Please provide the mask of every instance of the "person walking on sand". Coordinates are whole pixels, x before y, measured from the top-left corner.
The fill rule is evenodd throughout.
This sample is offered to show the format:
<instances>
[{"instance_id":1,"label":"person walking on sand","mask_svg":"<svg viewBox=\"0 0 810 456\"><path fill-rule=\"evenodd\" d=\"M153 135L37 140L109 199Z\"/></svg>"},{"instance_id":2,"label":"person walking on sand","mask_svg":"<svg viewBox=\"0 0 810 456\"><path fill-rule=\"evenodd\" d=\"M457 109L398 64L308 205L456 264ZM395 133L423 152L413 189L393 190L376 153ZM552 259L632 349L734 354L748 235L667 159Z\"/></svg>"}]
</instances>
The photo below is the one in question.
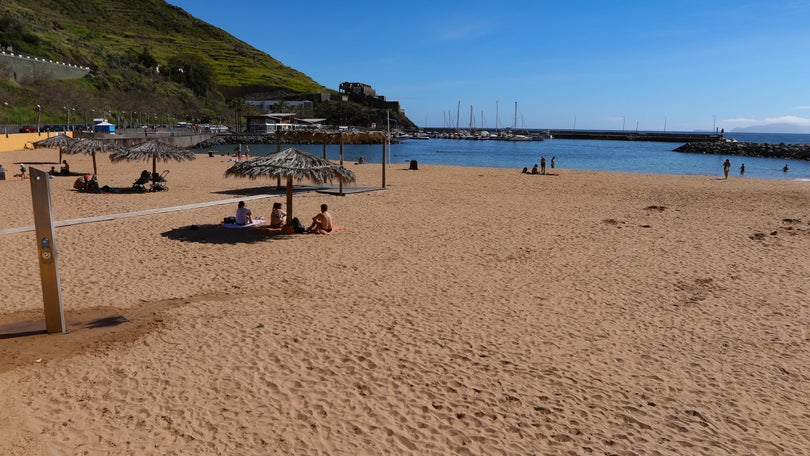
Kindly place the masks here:
<instances>
[{"instance_id":1,"label":"person walking on sand","mask_svg":"<svg viewBox=\"0 0 810 456\"><path fill-rule=\"evenodd\" d=\"M312 224L307 230L308 232L313 233L322 234L326 234L330 233L333 229L332 221L332 217L328 210L327 204L320 204L321 212L315 216L312 220Z\"/></svg>"},{"instance_id":2,"label":"person walking on sand","mask_svg":"<svg viewBox=\"0 0 810 456\"><path fill-rule=\"evenodd\" d=\"M726 159L723 165L724 178L727 179L730 170L731 164L729 160L730 159Z\"/></svg>"},{"instance_id":3,"label":"person walking on sand","mask_svg":"<svg viewBox=\"0 0 810 456\"><path fill-rule=\"evenodd\" d=\"M22 163L20 163L20 179L23 180L27 179L28 178L26 166Z\"/></svg>"},{"instance_id":4,"label":"person walking on sand","mask_svg":"<svg viewBox=\"0 0 810 456\"><path fill-rule=\"evenodd\" d=\"M541 156L540 164L540 168L541 174L546 174L546 160L545 156Z\"/></svg>"}]
</instances>

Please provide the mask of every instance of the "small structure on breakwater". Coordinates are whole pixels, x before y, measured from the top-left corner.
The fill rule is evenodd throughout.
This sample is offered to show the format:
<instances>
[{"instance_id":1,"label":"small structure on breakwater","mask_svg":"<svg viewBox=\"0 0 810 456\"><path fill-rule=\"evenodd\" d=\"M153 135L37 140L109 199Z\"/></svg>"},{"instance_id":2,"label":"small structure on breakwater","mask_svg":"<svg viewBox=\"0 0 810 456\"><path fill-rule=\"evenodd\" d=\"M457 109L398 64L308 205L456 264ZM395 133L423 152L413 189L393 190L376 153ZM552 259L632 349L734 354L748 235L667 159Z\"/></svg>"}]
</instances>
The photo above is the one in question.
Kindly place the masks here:
<instances>
[{"instance_id":1,"label":"small structure on breakwater","mask_svg":"<svg viewBox=\"0 0 810 456\"><path fill-rule=\"evenodd\" d=\"M775 158L810 160L810 144L777 144L742 142L725 141L721 142L689 142L673 150L677 152L709 154Z\"/></svg>"}]
</instances>

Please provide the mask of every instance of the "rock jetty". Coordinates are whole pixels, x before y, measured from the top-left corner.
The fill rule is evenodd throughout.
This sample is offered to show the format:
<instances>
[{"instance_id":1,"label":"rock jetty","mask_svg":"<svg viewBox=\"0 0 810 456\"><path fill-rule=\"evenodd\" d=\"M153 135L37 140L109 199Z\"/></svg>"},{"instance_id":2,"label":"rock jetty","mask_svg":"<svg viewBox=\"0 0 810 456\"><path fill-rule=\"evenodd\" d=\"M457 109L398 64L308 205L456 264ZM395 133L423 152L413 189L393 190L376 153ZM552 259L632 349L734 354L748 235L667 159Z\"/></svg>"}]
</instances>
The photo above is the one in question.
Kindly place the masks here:
<instances>
[{"instance_id":1,"label":"rock jetty","mask_svg":"<svg viewBox=\"0 0 810 456\"><path fill-rule=\"evenodd\" d=\"M810 144L777 144L742 142L689 142L673 150L677 152L742 156L810 160Z\"/></svg>"}]
</instances>

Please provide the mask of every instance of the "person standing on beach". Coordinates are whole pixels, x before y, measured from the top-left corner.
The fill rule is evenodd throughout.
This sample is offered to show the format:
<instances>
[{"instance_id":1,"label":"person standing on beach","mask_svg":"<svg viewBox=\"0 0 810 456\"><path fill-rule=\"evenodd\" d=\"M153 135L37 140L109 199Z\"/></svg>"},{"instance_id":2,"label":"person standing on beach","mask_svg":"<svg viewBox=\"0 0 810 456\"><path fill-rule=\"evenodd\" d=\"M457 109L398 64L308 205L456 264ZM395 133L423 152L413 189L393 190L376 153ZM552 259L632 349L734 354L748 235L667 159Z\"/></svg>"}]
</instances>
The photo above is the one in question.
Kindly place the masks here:
<instances>
[{"instance_id":1,"label":"person standing on beach","mask_svg":"<svg viewBox=\"0 0 810 456\"><path fill-rule=\"evenodd\" d=\"M730 170L731 164L729 160L727 158L723 164L724 178L727 179Z\"/></svg>"},{"instance_id":2,"label":"person standing on beach","mask_svg":"<svg viewBox=\"0 0 810 456\"><path fill-rule=\"evenodd\" d=\"M545 156L541 156L540 165L541 174L546 174L546 160Z\"/></svg>"},{"instance_id":3,"label":"person standing on beach","mask_svg":"<svg viewBox=\"0 0 810 456\"><path fill-rule=\"evenodd\" d=\"M740 169L740 174L741 176L744 175L745 171L745 164L743 164L745 163L741 164Z\"/></svg>"},{"instance_id":4,"label":"person standing on beach","mask_svg":"<svg viewBox=\"0 0 810 456\"><path fill-rule=\"evenodd\" d=\"M237 162L241 161L242 153L242 147L239 143L235 149L236 155L236 162Z\"/></svg>"},{"instance_id":5,"label":"person standing on beach","mask_svg":"<svg viewBox=\"0 0 810 456\"><path fill-rule=\"evenodd\" d=\"M555 166L556 158L554 155L551 159L550 165L551 169L555 169Z\"/></svg>"},{"instance_id":6,"label":"person standing on beach","mask_svg":"<svg viewBox=\"0 0 810 456\"><path fill-rule=\"evenodd\" d=\"M245 160L249 160L250 158L250 150L248 145L246 143L245 148L244 156Z\"/></svg>"}]
</instances>

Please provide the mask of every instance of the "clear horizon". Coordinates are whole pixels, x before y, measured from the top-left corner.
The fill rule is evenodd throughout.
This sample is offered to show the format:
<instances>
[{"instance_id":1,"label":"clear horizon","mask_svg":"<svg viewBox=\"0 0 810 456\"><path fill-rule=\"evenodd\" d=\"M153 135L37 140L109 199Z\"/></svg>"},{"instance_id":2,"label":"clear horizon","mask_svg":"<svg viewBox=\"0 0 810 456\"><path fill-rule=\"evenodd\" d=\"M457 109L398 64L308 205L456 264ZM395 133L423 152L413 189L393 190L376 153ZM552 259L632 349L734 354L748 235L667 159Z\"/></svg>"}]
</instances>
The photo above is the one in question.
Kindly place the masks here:
<instances>
[{"instance_id":1,"label":"clear horizon","mask_svg":"<svg viewBox=\"0 0 810 456\"><path fill-rule=\"evenodd\" d=\"M389 100L399 101L407 116L419 126L438 127L457 123L493 129L497 125L529 128L668 131L728 131L762 125L761 131L810 132L810 90L805 81L810 65L805 53L810 46L810 3L791 1L741 1L621 2L620 6L598 1L551 2L515 1L496 5L472 0L461 4L417 1L403 5L361 1L348 4L316 0L308 3L306 11L290 4L269 4L256 0L238 0L225 6L211 0L171 0L167 1L335 90L342 81L365 82Z\"/></svg>"}]
</instances>

